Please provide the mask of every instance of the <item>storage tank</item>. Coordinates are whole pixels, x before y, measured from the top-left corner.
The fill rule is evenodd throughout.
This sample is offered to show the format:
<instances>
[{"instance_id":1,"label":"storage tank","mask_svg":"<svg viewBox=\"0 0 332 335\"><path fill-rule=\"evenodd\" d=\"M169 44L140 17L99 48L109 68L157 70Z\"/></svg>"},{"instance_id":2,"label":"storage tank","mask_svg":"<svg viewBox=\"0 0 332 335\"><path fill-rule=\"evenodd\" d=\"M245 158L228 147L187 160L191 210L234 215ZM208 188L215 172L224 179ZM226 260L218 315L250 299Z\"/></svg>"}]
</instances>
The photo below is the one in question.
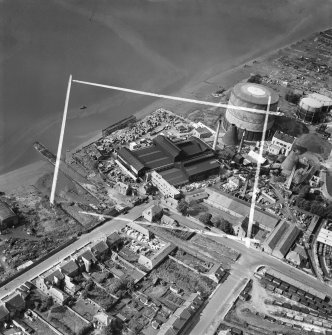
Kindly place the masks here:
<instances>
[{"instance_id":1,"label":"storage tank","mask_svg":"<svg viewBox=\"0 0 332 335\"><path fill-rule=\"evenodd\" d=\"M331 110L332 106L332 98L326 96L318 93L311 93L313 94L309 94L308 97L312 98L322 103L322 111L323 113L327 113Z\"/></svg>"},{"instance_id":2,"label":"storage tank","mask_svg":"<svg viewBox=\"0 0 332 335\"><path fill-rule=\"evenodd\" d=\"M297 113L300 119L313 123L316 123L322 121L325 117L326 113L323 113L322 110L323 104L319 101L311 97L305 97L300 100L300 101Z\"/></svg>"},{"instance_id":3,"label":"storage tank","mask_svg":"<svg viewBox=\"0 0 332 335\"><path fill-rule=\"evenodd\" d=\"M235 106L251 108L264 111L267 109L268 99L270 95L271 97L270 112L277 112L279 97L277 93L268 87L259 84L249 83L239 83L233 87L228 104ZM265 117L266 113L261 113L239 110L241 109L227 108L224 119L223 125L226 130L230 127L231 124L235 124L238 129L238 135L240 139L245 129L246 130L244 140L249 141L260 141L262 137L262 133L264 125ZM274 123L275 116L269 114L267 128L267 137L269 136L270 130Z\"/></svg>"}]
</instances>

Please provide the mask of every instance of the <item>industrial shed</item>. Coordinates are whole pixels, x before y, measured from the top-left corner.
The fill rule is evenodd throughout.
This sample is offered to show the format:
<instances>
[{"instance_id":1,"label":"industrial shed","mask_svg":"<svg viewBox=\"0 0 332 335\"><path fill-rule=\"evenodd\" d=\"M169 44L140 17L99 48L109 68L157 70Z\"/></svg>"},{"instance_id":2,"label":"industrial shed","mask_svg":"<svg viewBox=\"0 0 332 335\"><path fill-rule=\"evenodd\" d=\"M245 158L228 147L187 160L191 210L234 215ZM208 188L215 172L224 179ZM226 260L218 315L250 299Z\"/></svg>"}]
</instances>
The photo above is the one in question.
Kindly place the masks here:
<instances>
[{"instance_id":1,"label":"industrial shed","mask_svg":"<svg viewBox=\"0 0 332 335\"><path fill-rule=\"evenodd\" d=\"M225 211L236 217L240 218L244 218L249 216L250 210L250 204L229 194L213 188L209 187L205 191L209 194L209 198L205 200L210 205ZM272 231L278 223L279 218L269 213L256 208L254 214L254 219L255 223L259 225L259 228L264 229L268 231Z\"/></svg>"},{"instance_id":2,"label":"industrial shed","mask_svg":"<svg viewBox=\"0 0 332 335\"><path fill-rule=\"evenodd\" d=\"M264 251L270 253L274 256L281 259L284 258L294 243L300 233L300 229L292 223L283 220L276 228L268 237L263 243Z\"/></svg>"},{"instance_id":3,"label":"industrial shed","mask_svg":"<svg viewBox=\"0 0 332 335\"><path fill-rule=\"evenodd\" d=\"M0 229L2 229L6 228L10 226L14 226L18 224L18 218L17 216L7 204L3 202L0 202Z\"/></svg>"}]
</instances>

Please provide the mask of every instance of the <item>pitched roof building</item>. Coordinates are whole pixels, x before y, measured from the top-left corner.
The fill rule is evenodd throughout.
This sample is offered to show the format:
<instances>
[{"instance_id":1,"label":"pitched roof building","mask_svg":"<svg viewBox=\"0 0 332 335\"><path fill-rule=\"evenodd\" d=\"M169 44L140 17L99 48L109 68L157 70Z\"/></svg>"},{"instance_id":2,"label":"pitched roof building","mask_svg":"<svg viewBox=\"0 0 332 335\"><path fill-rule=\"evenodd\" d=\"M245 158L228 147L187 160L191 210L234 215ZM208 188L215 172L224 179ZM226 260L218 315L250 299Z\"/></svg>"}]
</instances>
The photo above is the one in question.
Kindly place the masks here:
<instances>
[{"instance_id":1,"label":"pitched roof building","mask_svg":"<svg viewBox=\"0 0 332 335\"><path fill-rule=\"evenodd\" d=\"M0 201L0 228L5 228L9 226L16 226L18 223L18 217L6 203Z\"/></svg>"},{"instance_id":2,"label":"pitched roof building","mask_svg":"<svg viewBox=\"0 0 332 335\"><path fill-rule=\"evenodd\" d=\"M300 233L300 229L295 225L284 220L279 223L279 224L271 234L267 238L263 243L264 251L271 253L276 257L281 259L284 258L294 243Z\"/></svg>"}]
</instances>

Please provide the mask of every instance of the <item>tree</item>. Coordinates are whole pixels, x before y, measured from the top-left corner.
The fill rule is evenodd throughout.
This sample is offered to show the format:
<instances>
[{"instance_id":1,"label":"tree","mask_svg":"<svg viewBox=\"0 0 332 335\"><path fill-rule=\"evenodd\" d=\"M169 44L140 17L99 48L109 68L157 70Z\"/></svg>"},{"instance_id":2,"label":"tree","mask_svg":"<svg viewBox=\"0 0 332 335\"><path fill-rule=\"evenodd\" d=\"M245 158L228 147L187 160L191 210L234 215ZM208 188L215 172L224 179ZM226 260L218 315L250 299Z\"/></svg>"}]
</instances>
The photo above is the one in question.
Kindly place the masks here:
<instances>
[{"instance_id":1,"label":"tree","mask_svg":"<svg viewBox=\"0 0 332 335\"><path fill-rule=\"evenodd\" d=\"M232 225L229 221L225 220L222 220L220 225L219 228L221 230L227 234L234 235L234 230Z\"/></svg>"},{"instance_id":2,"label":"tree","mask_svg":"<svg viewBox=\"0 0 332 335\"><path fill-rule=\"evenodd\" d=\"M177 209L182 215L186 215L188 211L189 205L186 201L182 199L178 204Z\"/></svg>"},{"instance_id":3,"label":"tree","mask_svg":"<svg viewBox=\"0 0 332 335\"><path fill-rule=\"evenodd\" d=\"M262 76L259 74L255 74L251 75L249 79L248 78L247 82L252 83L261 84L262 82Z\"/></svg>"},{"instance_id":4,"label":"tree","mask_svg":"<svg viewBox=\"0 0 332 335\"><path fill-rule=\"evenodd\" d=\"M298 104L300 100L301 96L301 94L298 94L296 93L292 90L288 90L285 95L285 99L289 102L293 103L294 104Z\"/></svg>"},{"instance_id":5,"label":"tree","mask_svg":"<svg viewBox=\"0 0 332 335\"><path fill-rule=\"evenodd\" d=\"M209 213L204 213L200 215L199 218L200 221L205 224L210 224L210 219L211 221L212 215Z\"/></svg>"}]
</instances>

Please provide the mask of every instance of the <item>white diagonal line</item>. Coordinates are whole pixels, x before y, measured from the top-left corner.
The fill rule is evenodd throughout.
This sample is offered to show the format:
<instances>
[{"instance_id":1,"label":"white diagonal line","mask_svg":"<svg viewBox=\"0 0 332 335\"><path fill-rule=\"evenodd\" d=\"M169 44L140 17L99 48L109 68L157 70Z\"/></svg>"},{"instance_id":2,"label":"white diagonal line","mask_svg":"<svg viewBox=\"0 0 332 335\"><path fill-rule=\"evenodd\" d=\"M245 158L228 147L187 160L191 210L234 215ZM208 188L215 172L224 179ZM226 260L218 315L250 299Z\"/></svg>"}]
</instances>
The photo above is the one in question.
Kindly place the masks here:
<instances>
[{"instance_id":1,"label":"white diagonal line","mask_svg":"<svg viewBox=\"0 0 332 335\"><path fill-rule=\"evenodd\" d=\"M250 247L250 243L252 227L254 219L254 214L256 202L256 197L257 195L259 178L261 166L261 158L262 158L266 132L267 131L268 115L270 114L269 109L270 111L271 96L269 96L265 119L263 128L262 137L261 143L259 151L259 156L258 158L256 171L252 197L250 211L249 215L249 219L247 235L247 246Z\"/></svg>"},{"instance_id":2,"label":"white diagonal line","mask_svg":"<svg viewBox=\"0 0 332 335\"><path fill-rule=\"evenodd\" d=\"M84 81L76 80L72 80L74 82L87 85L100 87L130 93L155 97L158 98L173 100L180 101L197 104L209 106L220 107L228 109L233 109L246 111L255 113L264 114L266 113L266 111L257 109L239 106L235 106L230 104L226 104L216 103L205 101L185 98L168 95L158 94L150 92L143 91L125 88L121 87L95 83ZM271 112L270 115L281 115L281 112Z\"/></svg>"},{"instance_id":3,"label":"white diagonal line","mask_svg":"<svg viewBox=\"0 0 332 335\"><path fill-rule=\"evenodd\" d=\"M68 84L66 97L64 110L61 128L59 141L57 153L56 161L53 179L51 193L50 198L50 202L53 206L54 202L54 201L56 186L58 174L60 162L62 147L64 135L66 121L68 106L70 94L71 85L72 79L72 75L70 75Z\"/></svg>"}]
</instances>

